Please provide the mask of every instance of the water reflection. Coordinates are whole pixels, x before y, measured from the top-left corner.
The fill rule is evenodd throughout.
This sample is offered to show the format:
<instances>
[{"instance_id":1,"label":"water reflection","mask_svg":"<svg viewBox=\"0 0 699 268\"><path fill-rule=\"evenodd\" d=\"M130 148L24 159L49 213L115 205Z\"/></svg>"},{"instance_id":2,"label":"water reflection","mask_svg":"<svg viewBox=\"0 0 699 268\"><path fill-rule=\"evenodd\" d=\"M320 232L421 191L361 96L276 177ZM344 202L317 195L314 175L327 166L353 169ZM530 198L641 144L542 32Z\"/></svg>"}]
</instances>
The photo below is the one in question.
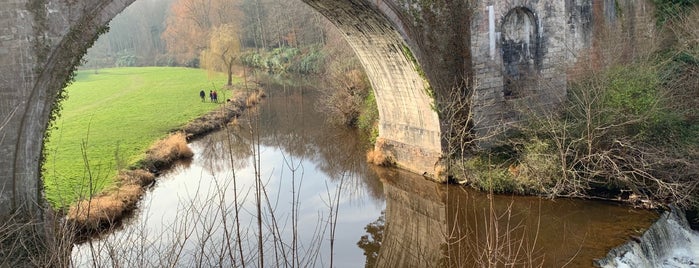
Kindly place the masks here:
<instances>
[{"instance_id":1,"label":"water reflection","mask_svg":"<svg viewBox=\"0 0 699 268\"><path fill-rule=\"evenodd\" d=\"M313 162L315 166L332 180L340 178L345 174L361 174L361 179L351 181L351 193L364 192L377 200L383 200L382 187L374 172L370 170L364 160L368 145L361 140L356 130L340 126L326 124L326 116L314 108L317 104L318 90L324 89L314 89L307 86L292 87L287 85L281 88L273 87L269 91L269 98L258 108L262 111L268 111L255 116L245 116L252 120L258 120L260 127L261 142L264 146L283 148L293 159L306 159ZM243 120L240 124L244 129L258 122L247 122ZM250 130L241 132L254 133Z\"/></svg>"},{"instance_id":2,"label":"water reflection","mask_svg":"<svg viewBox=\"0 0 699 268\"><path fill-rule=\"evenodd\" d=\"M554 201L530 197L488 196L488 194L472 191L466 188L433 183L420 176L396 170L377 169L384 187L386 201L385 228L377 260L377 267L444 267L501 266L505 265L559 267L567 265L571 267L591 267L593 259L605 256L607 251L648 227L656 217L655 212L636 210L608 203L577 200L558 199Z\"/></svg>"},{"instance_id":3,"label":"water reflection","mask_svg":"<svg viewBox=\"0 0 699 268\"><path fill-rule=\"evenodd\" d=\"M267 88L269 97L257 109L253 109L240 120L238 126L231 126L190 143L195 155L191 163L176 167L161 176L155 188L144 197L136 214L123 228L106 237L76 246L72 252L75 266L124 267L139 266L241 266L241 262L255 264L257 249L256 209L254 199L255 172L259 172L266 189L264 194L269 201L263 205L265 263L270 266L284 265L326 267L329 263L329 203L339 202L333 261L336 267L357 267L363 264L362 252L355 244L363 232L362 227L380 214L383 204L381 183L364 161L364 150L356 134L344 128L337 128L326 126L324 117L313 108L314 91L306 87L295 88L287 86L283 88ZM261 170L254 170L253 147L259 156ZM236 225L241 227L240 240L235 235ZM254 146L252 137L259 137L260 146ZM243 252L244 258L238 258L239 247ZM233 220L239 211L239 225ZM295 255L297 261L284 257ZM299 249L297 253L293 253L292 245ZM342 184L342 192L335 191ZM296 231L292 230L294 225L300 228Z\"/></svg>"},{"instance_id":4,"label":"water reflection","mask_svg":"<svg viewBox=\"0 0 699 268\"><path fill-rule=\"evenodd\" d=\"M167 266L240 266L242 262L254 264L257 257L256 210L253 196L256 172L260 172L269 202L263 210L265 233L263 239L267 266L290 265L281 255L288 254L294 238L298 236L299 266L325 267L329 266L329 204L334 198L339 185L343 186L338 198L339 210L335 240L334 266L339 267L360 267L370 263L380 267L467 267L479 264L532 263L558 267L567 264L573 267L590 266L593 258L604 256L608 249L621 243L629 236L649 226L654 214L603 203L561 199L551 201L528 197L493 197L463 188L430 182L421 176L396 170L371 167L366 164L364 154L366 148L352 130L326 125L323 114L314 109L316 92L307 86L294 87L287 84L279 87L267 86L268 98L239 120L239 124L208 135L190 144L196 155L192 161L178 166L161 176L155 188L144 197L136 214L123 228L106 237L76 246L72 255L76 266L122 267ZM260 171L254 169L252 152L259 155ZM240 240L233 234L237 225L241 228ZM239 258L237 245L241 245L244 257ZM239 211L239 225L233 220ZM296 233L291 229L295 224L300 228ZM259 147L253 143L259 137Z\"/></svg>"}]
</instances>

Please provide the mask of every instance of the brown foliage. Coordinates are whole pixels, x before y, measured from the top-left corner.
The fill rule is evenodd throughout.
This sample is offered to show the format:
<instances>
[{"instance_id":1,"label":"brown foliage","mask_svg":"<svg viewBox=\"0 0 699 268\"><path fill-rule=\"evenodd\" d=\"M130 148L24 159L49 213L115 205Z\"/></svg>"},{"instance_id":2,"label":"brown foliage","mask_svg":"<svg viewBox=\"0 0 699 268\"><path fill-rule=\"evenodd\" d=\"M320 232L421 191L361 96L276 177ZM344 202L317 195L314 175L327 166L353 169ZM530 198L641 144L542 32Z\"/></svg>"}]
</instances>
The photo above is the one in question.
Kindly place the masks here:
<instances>
[{"instance_id":1,"label":"brown foliage","mask_svg":"<svg viewBox=\"0 0 699 268\"><path fill-rule=\"evenodd\" d=\"M249 108L253 107L259 103L265 96L266 98L266 93L262 90L259 89L248 95L245 102L246 103L246 107Z\"/></svg>"},{"instance_id":2,"label":"brown foliage","mask_svg":"<svg viewBox=\"0 0 699 268\"><path fill-rule=\"evenodd\" d=\"M158 169L167 167L179 159L190 158L194 155L188 146L185 134L181 132L177 132L164 139L157 142L147 151L145 160L144 161L145 165L151 168L156 168Z\"/></svg>"},{"instance_id":3,"label":"brown foliage","mask_svg":"<svg viewBox=\"0 0 699 268\"><path fill-rule=\"evenodd\" d=\"M127 170L119 172L119 181L125 184L131 184L143 186L149 185L155 181L155 175L147 171L140 169L135 170Z\"/></svg>"},{"instance_id":4,"label":"brown foliage","mask_svg":"<svg viewBox=\"0 0 699 268\"><path fill-rule=\"evenodd\" d=\"M385 143L385 139L377 139L375 149L368 151L366 155L367 159L367 162L373 164L386 167L390 167L396 165L394 156L389 152L387 152L381 149Z\"/></svg>"},{"instance_id":5,"label":"brown foliage","mask_svg":"<svg viewBox=\"0 0 699 268\"><path fill-rule=\"evenodd\" d=\"M177 0L171 6L170 14L166 20L166 28L162 35L162 39L165 40L167 49L181 64L188 64L198 58L200 54L208 45L210 31L215 27L226 24L233 25L239 25L242 18L242 13L238 1L220 0Z\"/></svg>"},{"instance_id":6,"label":"brown foliage","mask_svg":"<svg viewBox=\"0 0 699 268\"><path fill-rule=\"evenodd\" d=\"M122 217L125 211L131 210L135 208L137 202L141 197L144 192L142 186L132 182L136 181L140 183L154 176L146 171L137 171L131 176L123 174L120 177L126 181L120 182L118 186L88 200L82 200L71 206L66 216L68 220L76 224L79 229L87 231L98 231L105 226L109 226Z\"/></svg>"},{"instance_id":7,"label":"brown foliage","mask_svg":"<svg viewBox=\"0 0 699 268\"><path fill-rule=\"evenodd\" d=\"M371 89L368 79L362 68L351 47L337 31L328 31L328 35L326 44L323 50L326 55L325 71L324 76L326 81L332 90L325 90L321 92L322 95L319 109L328 115L328 120L336 124L352 126L356 124L362 110L365 101Z\"/></svg>"}]
</instances>

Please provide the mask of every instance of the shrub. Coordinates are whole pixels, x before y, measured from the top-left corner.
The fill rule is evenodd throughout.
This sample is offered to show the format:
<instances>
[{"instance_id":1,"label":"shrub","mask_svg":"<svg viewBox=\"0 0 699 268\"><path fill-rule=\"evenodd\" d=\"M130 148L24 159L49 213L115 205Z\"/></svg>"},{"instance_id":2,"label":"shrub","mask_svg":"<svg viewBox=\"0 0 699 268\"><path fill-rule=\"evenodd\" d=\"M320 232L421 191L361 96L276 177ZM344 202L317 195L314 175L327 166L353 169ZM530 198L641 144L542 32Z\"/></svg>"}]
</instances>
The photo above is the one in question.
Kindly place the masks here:
<instances>
[{"instance_id":1,"label":"shrub","mask_svg":"<svg viewBox=\"0 0 699 268\"><path fill-rule=\"evenodd\" d=\"M697 0L653 0L656 7L656 14L657 23L662 25L663 24L670 20L680 17L694 6L696 6L698 2Z\"/></svg>"},{"instance_id":2,"label":"shrub","mask_svg":"<svg viewBox=\"0 0 699 268\"><path fill-rule=\"evenodd\" d=\"M373 145L378 137L378 125L379 115L375 97L373 91L369 90L368 94L364 100L363 105L359 113L359 116L357 122L357 127L364 133L368 135L370 143Z\"/></svg>"},{"instance_id":3,"label":"shrub","mask_svg":"<svg viewBox=\"0 0 699 268\"><path fill-rule=\"evenodd\" d=\"M287 69L287 71L296 73L305 74L317 74L321 73L324 67L323 65L324 61L324 54L319 50L313 47L307 49L294 58Z\"/></svg>"},{"instance_id":4,"label":"shrub","mask_svg":"<svg viewBox=\"0 0 699 268\"><path fill-rule=\"evenodd\" d=\"M114 223L123 216L124 212L135 208L137 202L140 198L144 191L140 185L132 184L123 184L117 188L109 190L98 196L93 197L87 200L80 201L70 207L66 216L68 220L77 224L78 228L89 232L98 231L105 226L108 226Z\"/></svg>"},{"instance_id":5,"label":"shrub","mask_svg":"<svg viewBox=\"0 0 699 268\"><path fill-rule=\"evenodd\" d=\"M511 174L513 174L517 182L528 192L554 194L553 191L561 188L556 186L560 183L568 183L562 180L564 177L562 173L562 164L560 160L556 155L556 151L550 141L534 137L524 144L523 148L519 157L519 165L511 165L509 168Z\"/></svg>"},{"instance_id":6,"label":"shrub","mask_svg":"<svg viewBox=\"0 0 699 268\"><path fill-rule=\"evenodd\" d=\"M692 176L697 175L697 164L685 159L696 159L696 140L692 132L696 124L683 120L681 114L671 106L666 89L659 76L659 69L650 61L641 60L625 65L614 65L597 70L587 70L575 76L569 87L569 96L563 114L530 115L532 123L525 127L528 136L538 138L518 140L523 146L518 156L520 176L529 177L525 182L539 182L534 187L552 196L586 196L595 191L608 197L623 197L631 193L645 200L682 205L687 205L696 193L694 189L697 184Z\"/></svg>"},{"instance_id":7,"label":"shrub","mask_svg":"<svg viewBox=\"0 0 699 268\"><path fill-rule=\"evenodd\" d=\"M394 156L389 152L385 150L385 141L380 139L376 141L376 146L371 150L367 152L366 156L367 162L373 164L381 166L388 167L395 166L396 164Z\"/></svg>"},{"instance_id":8,"label":"shrub","mask_svg":"<svg viewBox=\"0 0 699 268\"><path fill-rule=\"evenodd\" d=\"M493 163L491 158L486 155L478 155L480 156L475 156L467 160L465 166L468 173L474 175L473 186L484 191L491 191L494 193L508 193L521 192L519 187L506 168L503 168L503 163Z\"/></svg>"}]
</instances>

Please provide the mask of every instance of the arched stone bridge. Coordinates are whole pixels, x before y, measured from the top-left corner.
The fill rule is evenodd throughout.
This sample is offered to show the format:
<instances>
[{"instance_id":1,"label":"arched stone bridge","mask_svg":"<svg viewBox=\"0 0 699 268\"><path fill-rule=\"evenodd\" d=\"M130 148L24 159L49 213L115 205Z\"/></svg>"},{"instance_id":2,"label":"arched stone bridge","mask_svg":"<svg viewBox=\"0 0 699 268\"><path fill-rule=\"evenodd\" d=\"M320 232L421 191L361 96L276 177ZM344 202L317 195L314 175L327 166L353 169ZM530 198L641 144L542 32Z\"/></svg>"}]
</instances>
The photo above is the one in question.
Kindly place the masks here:
<instances>
[{"instance_id":1,"label":"arched stone bridge","mask_svg":"<svg viewBox=\"0 0 699 268\"><path fill-rule=\"evenodd\" d=\"M513 107L525 103L540 106L556 105L565 94L565 65L574 61L578 52L589 47L596 27L614 23L620 10L628 11L631 19L645 9L646 1L620 0L454 0L302 0L332 21L344 34L364 66L376 94L380 116L380 148L393 154L399 166L417 173L433 175L444 150L445 134L452 121L436 111L456 100L466 100L461 116L471 115L478 134L487 133L488 129L518 119ZM0 3L0 134L0 215L7 215L12 211L36 213L41 202L40 161L42 142L54 100L85 52L108 22L134 0L7 0Z\"/></svg>"}]
</instances>

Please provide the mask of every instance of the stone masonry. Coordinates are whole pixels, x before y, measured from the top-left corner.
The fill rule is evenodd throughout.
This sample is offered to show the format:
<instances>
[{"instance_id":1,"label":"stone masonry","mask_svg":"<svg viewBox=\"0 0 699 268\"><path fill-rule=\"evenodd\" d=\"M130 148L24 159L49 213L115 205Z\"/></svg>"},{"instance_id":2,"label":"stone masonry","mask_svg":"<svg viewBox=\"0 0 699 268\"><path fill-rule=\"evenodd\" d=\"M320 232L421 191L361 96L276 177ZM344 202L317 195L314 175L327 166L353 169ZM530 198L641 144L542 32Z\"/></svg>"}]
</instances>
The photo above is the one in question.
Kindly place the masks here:
<instances>
[{"instance_id":1,"label":"stone masonry","mask_svg":"<svg viewBox=\"0 0 699 268\"><path fill-rule=\"evenodd\" d=\"M649 1L615 0L574 0L556 1L534 0L515 0L501 1L473 1L471 28L472 75L474 82L472 109L476 132L483 137L494 136L507 129L507 125L525 119L524 115L553 108L565 100L566 92L567 72L581 55L594 50L593 37L602 32L615 32L619 35L627 33L632 41L634 36L646 36L638 28L648 30L648 19L652 14ZM626 30L635 28L635 32Z\"/></svg>"},{"instance_id":2,"label":"stone masonry","mask_svg":"<svg viewBox=\"0 0 699 268\"><path fill-rule=\"evenodd\" d=\"M30 0L9 0L0 3L0 171L0 219L14 212L32 218L41 213L42 205L40 175L40 161L44 134L48 125L50 112L57 96L86 50L97 36L100 29L132 1L128 0L101 1L97 0L69 1Z\"/></svg>"}]
</instances>

